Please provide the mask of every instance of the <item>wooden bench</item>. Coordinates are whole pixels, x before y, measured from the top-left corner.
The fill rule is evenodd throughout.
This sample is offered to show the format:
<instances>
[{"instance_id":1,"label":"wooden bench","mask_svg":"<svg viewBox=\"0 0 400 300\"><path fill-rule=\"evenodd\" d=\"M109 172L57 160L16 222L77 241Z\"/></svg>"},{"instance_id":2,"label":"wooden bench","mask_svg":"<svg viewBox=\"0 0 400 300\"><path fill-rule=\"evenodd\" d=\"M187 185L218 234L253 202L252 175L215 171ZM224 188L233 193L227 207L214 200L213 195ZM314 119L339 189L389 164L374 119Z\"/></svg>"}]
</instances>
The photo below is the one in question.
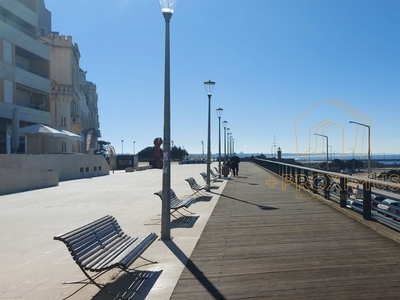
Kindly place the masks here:
<instances>
[{"instance_id":1,"label":"wooden bench","mask_svg":"<svg viewBox=\"0 0 400 300\"><path fill-rule=\"evenodd\" d=\"M130 274L129 267L135 260L139 258L142 254L158 237L156 233L150 233L140 239L137 237L131 237L125 234L114 217L107 215L97 220L66 233L54 236L54 240L62 241L67 247L73 259L90 281L100 289L111 295L117 296L104 289L102 285L99 284L94 280L104 273L114 268L119 268ZM88 271L98 273L94 276L90 276ZM65 282L68 283L80 283L78 282ZM88 282L79 282L83 284Z\"/></svg>"},{"instance_id":2,"label":"wooden bench","mask_svg":"<svg viewBox=\"0 0 400 300\"><path fill-rule=\"evenodd\" d=\"M178 198L176 194L173 189L170 189L170 203L171 215L176 218L172 213L177 212L183 216L185 216L177 210L182 209L192 214L195 214L186 209L191 205L192 204L193 204L196 199L195 198L183 199ZM155 193L154 194L160 197L161 201L163 200L162 194L162 190Z\"/></svg>"}]
</instances>

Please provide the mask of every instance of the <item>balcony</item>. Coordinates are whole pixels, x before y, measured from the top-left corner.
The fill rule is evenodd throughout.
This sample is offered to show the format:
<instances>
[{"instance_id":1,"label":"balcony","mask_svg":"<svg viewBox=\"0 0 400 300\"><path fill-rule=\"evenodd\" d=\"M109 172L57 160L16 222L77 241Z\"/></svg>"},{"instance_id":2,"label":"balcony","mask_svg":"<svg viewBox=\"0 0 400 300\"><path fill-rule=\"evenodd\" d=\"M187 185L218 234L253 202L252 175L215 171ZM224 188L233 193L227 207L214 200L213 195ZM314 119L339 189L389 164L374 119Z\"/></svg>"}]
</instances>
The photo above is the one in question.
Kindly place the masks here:
<instances>
[{"instance_id":1,"label":"balcony","mask_svg":"<svg viewBox=\"0 0 400 300\"><path fill-rule=\"evenodd\" d=\"M17 105L25 107L30 108L37 110L49 112L49 108L47 107L43 104L28 103L21 101L17 101Z\"/></svg>"},{"instance_id":2,"label":"balcony","mask_svg":"<svg viewBox=\"0 0 400 300\"><path fill-rule=\"evenodd\" d=\"M14 64L19 68L29 72L35 74L44 78L49 79L49 76L45 73L41 71L34 69L30 67L28 67L18 63Z\"/></svg>"}]
</instances>

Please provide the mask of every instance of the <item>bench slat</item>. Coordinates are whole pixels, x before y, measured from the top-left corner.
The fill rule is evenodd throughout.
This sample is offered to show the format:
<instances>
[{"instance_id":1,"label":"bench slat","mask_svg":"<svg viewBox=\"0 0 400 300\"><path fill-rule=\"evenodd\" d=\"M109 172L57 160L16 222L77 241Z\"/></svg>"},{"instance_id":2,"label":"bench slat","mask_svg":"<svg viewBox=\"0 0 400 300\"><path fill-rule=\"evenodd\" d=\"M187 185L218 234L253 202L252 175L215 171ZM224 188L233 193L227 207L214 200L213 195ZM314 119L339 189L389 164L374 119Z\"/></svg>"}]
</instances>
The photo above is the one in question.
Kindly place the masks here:
<instances>
[{"instance_id":1,"label":"bench slat","mask_svg":"<svg viewBox=\"0 0 400 300\"><path fill-rule=\"evenodd\" d=\"M117 257L115 258L115 262L119 262L119 264L125 268L126 268L134 262L151 244L153 242L157 239L158 236L154 233L149 233L148 235L139 241L138 239L130 248L134 248L136 250L132 251L130 250L132 249L127 249L123 252Z\"/></svg>"},{"instance_id":2,"label":"bench slat","mask_svg":"<svg viewBox=\"0 0 400 300\"><path fill-rule=\"evenodd\" d=\"M111 251L130 238L126 235L123 236L114 236L114 238L107 241L107 243L100 245L100 244L95 247L88 248L87 251L82 252L78 254L75 254L76 258L76 260L86 267L93 262L101 260L107 252Z\"/></svg>"},{"instance_id":3,"label":"bench slat","mask_svg":"<svg viewBox=\"0 0 400 300\"><path fill-rule=\"evenodd\" d=\"M86 233L84 232L90 231L103 225L107 223L115 221L116 220L112 217L110 216L106 216L80 227L76 229L63 234L61 234L54 236L54 240L59 240L64 242L68 242L74 239L80 235Z\"/></svg>"},{"instance_id":4,"label":"bench slat","mask_svg":"<svg viewBox=\"0 0 400 300\"><path fill-rule=\"evenodd\" d=\"M179 199L175 193L173 189L170 189L170 208L174 210L177 210L181 208L188 208L195 200L195 198L183 199ZM163 199L162 196L162 191L159 191L153 194L159 196L161 200Z\"/></svg>"},{"instance_id":5,"label":"bench slat","mask_svg":"<svg viewBox=\"0 0 400 300\"><path fill-rule=\"evenodd\" d=\"M113 245L105 249L99 250L98 256L86 261L81 262L88 270L95 271L99 271L110 268L112 264L116 257L120 255L120 253L129 248L138 238L131 238L127 236L125 239L119 241Z\"/></svg>"},{"instance_id":6,"label":"bench slat","mask_svg":"<svg viewBox=\"0 0 400 300\"><path fill-rule=\"evenodd\" d=\"M97 233L90 236L86 236L84 240L79 241L79 243L73 244L67 244L70 251L74 252L77 258L78 259L82 258L93 250L97 248L104 247L111 243L117 239L123 237L123 233L119 231L115 231L115 227L111 226Z\"/></svg>"}]
</instances>

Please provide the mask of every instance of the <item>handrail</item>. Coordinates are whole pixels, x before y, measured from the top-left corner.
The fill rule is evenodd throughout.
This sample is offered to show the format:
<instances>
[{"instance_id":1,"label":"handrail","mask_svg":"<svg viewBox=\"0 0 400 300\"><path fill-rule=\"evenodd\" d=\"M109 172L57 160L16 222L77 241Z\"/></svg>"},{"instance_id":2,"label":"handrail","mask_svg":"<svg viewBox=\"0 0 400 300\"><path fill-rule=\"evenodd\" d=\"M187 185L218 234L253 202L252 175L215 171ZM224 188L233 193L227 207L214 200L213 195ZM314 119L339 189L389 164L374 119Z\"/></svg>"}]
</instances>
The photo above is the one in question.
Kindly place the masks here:
<instances>
[{"instance_id":1,"label":"handrail","mask_svg":"<svg viewBox=\"0 0 400 300\"><path fill-rule=\"evenodd\" d=\"M383 212L374 205L379 204L382 202L371 198L373 188L375 194L379 195L385 192L385 197L394 199L400 201L400 183L394 182L399 180L399 175L394 175L389 179L392 181L382 181L365 177L358 177L345 174L317 169L294 164L290 164L283 161L253 158L252 162L282 177L283 182L288 185L295 184L297 189L303 189L316 194L323 192L323 197L328 200L339 202L341 208L349 208L349 190L353 190L355 184L362 185L362 199L371 199L371 201L362 201L360 208L354 209L356 211L362 212L364 219L368 220L373 219L393 228L393 222L374 213ZM394 218L398 216L386 211L386 214ZM394 222L397 223L396 230L400 231L400 222ZM380 190L380 193L376 193L376 190Z\"/></svg>"}]
</instances>

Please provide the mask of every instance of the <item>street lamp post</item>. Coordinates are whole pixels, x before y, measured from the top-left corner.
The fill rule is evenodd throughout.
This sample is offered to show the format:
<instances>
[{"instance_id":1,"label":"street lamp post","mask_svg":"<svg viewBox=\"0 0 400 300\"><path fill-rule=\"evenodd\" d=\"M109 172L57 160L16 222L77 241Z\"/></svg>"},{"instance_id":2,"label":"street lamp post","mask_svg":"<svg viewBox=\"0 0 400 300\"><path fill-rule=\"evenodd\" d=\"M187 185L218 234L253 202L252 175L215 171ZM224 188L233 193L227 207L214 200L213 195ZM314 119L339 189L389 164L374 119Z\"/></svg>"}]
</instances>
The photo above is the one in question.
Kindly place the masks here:
<instances>
[{"instance_id":1,"label":"street lamp post","mask_svg":"<svg viewBox=\"0 0 400 300\"><path fill-rule=\"evenodd\" d=\"M124 140L121 140L122 148L122 154L121 152L122 156L124 152L123 149L123 144Z\"/></svg>"},{"instance_id":2,"label":"street lamp post","mask_svg":"<svg viewBox=\"0 0 400 300\"><path fill-rule=\"evenodd\" d=\"M233 136L231 132L230 134L230 157L234 156L233 155L233 142L232 144Z\"/></svg>"},{"instance_id":3,"label":"street lamp post","mask_svg":"<svg viewBox=\"0 0 400 300\"><path fill-rule=\"evenodd\" d=\"M202 143L202 159L204 159L204 141L200 142Z\"/></svg>"},{"instance_id":4,"label":"street lamp post","mask_svg":"<svg viewBox=\"0 0 400 300\"><path fill-rule=\"evenodd\" d=\"M316 133L313 134L316 135L324 137L327 139L327 143L326 150L327 151L326 158L327 156L326 170L329 170L329 155L328 151L329 147L328 140L328 136Z\"/></svg>"},{"instance_id":5,"label":"street lamp post","mask_svg":"<svg viewBox=\"0 0 400 300\"><path fill-rule=\"evenodd\" d=\"M207 153L207 181L206 179L207 187L206 191L210 191L210 174L211 154L211 141L210 137L211 133L211 109L210 111L211 99L212 94L215 84L216 83L210 80L209 80L204 82L204 84L208 98L208 132Z\"/></svg>"},{"instance_id":6,"label":"street lamp post","mask_svg":"<svg viewBox=\"0 0 400 300\"><path fill-rule=\"evenodd\" d=\"M135 141L133 141L133 155L135 155Z\"/></svg>"},{"instance_id":7,"label":"street lamp post","mask_svg":"<svg viewBox=\"0 0 400 300\"><path fill-rule=\"evenodd\" d=\"M221 118L223 111L223 109L219 107L219 108L216 109L216 111L219 121L219 134L218 132L219 138L219 156L218 160L219 168L219 178L221 178Z\"/></svg>"},{"instance_id":8,"label":"street lamp post","mask_svg":"<svg viewBox=\"0 0 400 300\"><path fill-rule=\"evenodd\" d=\"M371 174L371 167L370 150L370 126L365 124L359 123L360 122L349 121L349 123L356 124L363 126L368 128L368 178L370 178Z\"/></svg>"},{"instance_id":9,"label":"street lamp post","mask_svg":"<svg viewBox=\"0 0 400 300\"><path fill-rule=\"evenodd\" d=\"M229 140L230 136L230 128L227 128L227 137L226 135L227 141L227 151L226 156L228 161L230 150L230 141L229 143L230 139Z\"/></svg>"},{"instance_id":10,"label":"street lamp post","mask_svg":"<svg viewBox=\"0 0 400 300\"><path fill-rule=\"evenodd\" d=\"M171 157L170 142L170 37L169 35L170 31L169 26L171 17L172 17L177 0L172 1L168 0L159 0L161 11L165 20L165 56L164 91L164 128L163 161L163 167L162 200L161 229L161 240L171 240L170 209L170 188L171 178L170 161Z\"/></svg>"},{"instance_id":11,"label":"street lamp post","mask_svg":"<svg viewBox=\"0 0 400 300\"><path fill-rule=\"evenodd\" d=\"M226 164L226 135L227 123L229 123L225 120L224 122L223 120L224 132L224 167Z\"/></svg>"}]
</instances>

